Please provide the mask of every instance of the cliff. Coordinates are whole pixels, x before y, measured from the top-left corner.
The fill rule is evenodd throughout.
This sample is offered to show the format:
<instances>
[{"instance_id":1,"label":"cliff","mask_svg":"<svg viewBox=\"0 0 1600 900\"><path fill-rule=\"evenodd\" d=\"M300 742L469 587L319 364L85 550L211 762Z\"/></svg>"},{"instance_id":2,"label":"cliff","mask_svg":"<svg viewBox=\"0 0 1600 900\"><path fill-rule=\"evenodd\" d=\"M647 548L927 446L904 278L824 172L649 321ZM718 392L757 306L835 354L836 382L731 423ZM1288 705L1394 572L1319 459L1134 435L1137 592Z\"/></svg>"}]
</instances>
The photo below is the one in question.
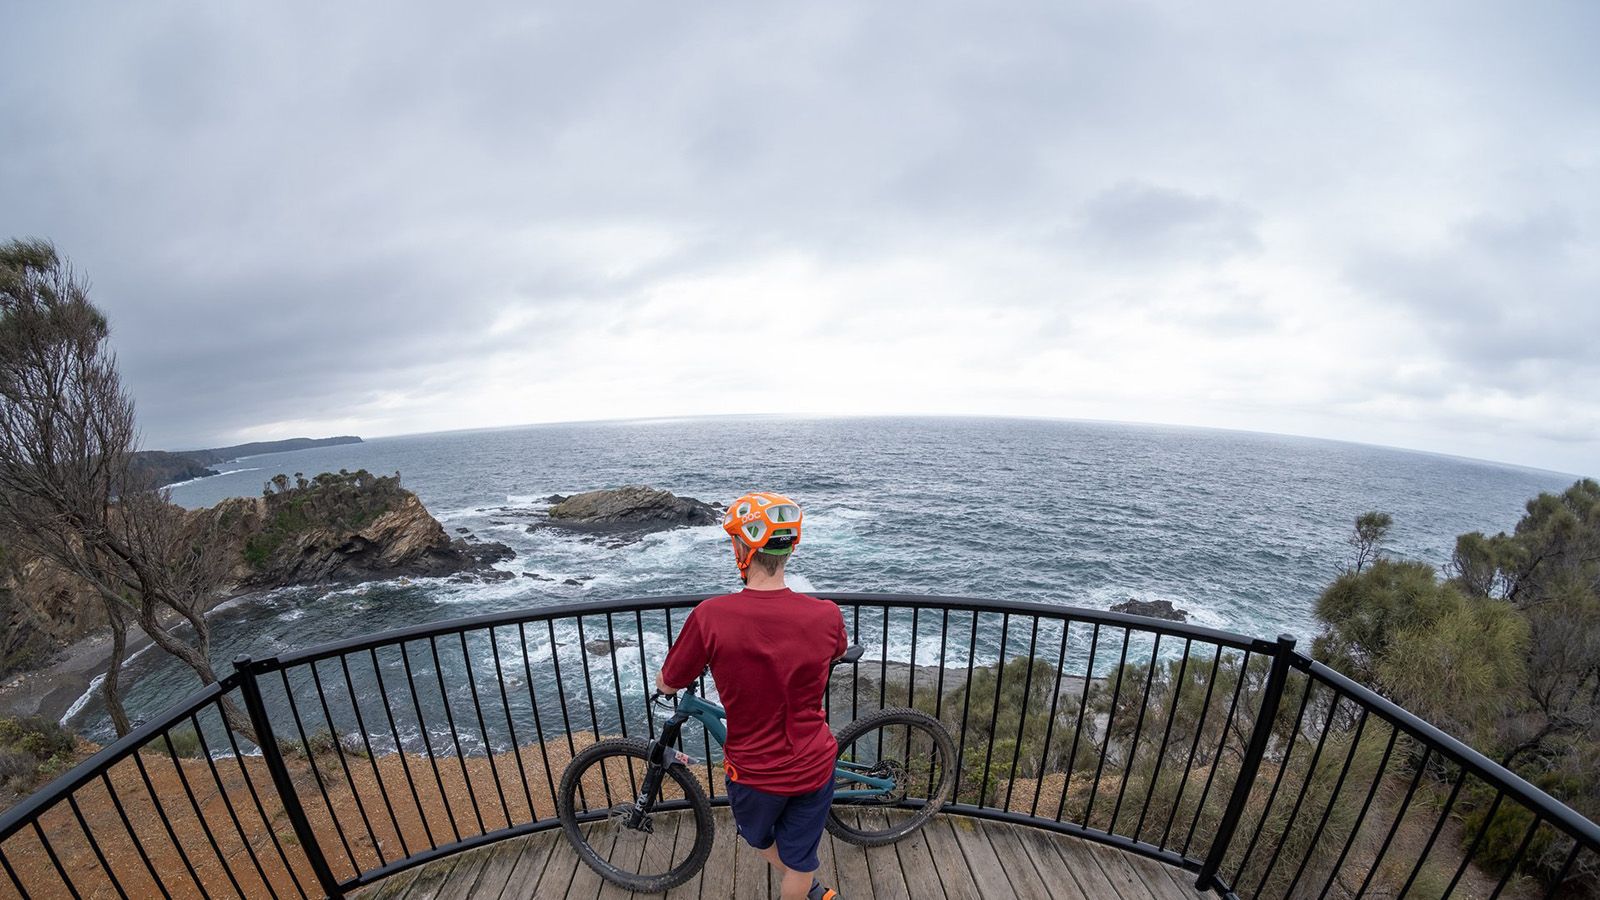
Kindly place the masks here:
<instances>
[{"instance_id":1,"label":"cliff","mask_svg":"<svg viewBox=\"0 0 1600 900\"><path fill-rule=\"evenodd\" d=\"M59 647L99 630L107 625L103 609L77 580L40 560L7 559L0 550L0 675L44 664Z\"/></svg>"},{"instance_id":2,"label":"cliff","mask_svg":"<svg viewBox=\"0 0 1600 900\"><path fill-rule=\"evenodd\" d=\"M271 481L262 497L229 499L212 507L189 512L188 524L198 539L219 543L231 567L215 601L246 591L291 585L348 582L381 578L450 576L501 579L513 576L492 568L492 563L514 555L504 544L452 540L414 494L401 488L398 476L383 477L360 471L321 475L292 483L282 474ZM82 583L42 561L11 559L0 555L0 674L46 663L60 647L105 628L102 606Z\"/></svg>"},{"instance_id":3,"label":"cliff","mask_svg":"<svg viewBox=\"0 0 1600 900\"><path fill-rule=\"evenodd\" d=\"M219 448L173 452L156 450L138 451L131 456L135 471L145 474L152 485L168 485L183 481L220 474L211 466L249 456L344 444L361 443L362 439L355 436L338 436L327 438L295 438L277 441L255 442Z\"/></svg>"},{"instance_id":4,"label":"cliff","mask_svg":"<svg viewBox=\"0 0 1600 900\"><path fill-rule=\"evenodd\" d=\"M503 544L453 541L415 495L398 487L398 480L357 473L318 476L318 480L256 498L234 498L194 513L197 526L214 527L234 553L232 580L236 588L257 588L406 576L423 577L488 573L492 563L513 555Z\"/></svg>"}]
</instances>

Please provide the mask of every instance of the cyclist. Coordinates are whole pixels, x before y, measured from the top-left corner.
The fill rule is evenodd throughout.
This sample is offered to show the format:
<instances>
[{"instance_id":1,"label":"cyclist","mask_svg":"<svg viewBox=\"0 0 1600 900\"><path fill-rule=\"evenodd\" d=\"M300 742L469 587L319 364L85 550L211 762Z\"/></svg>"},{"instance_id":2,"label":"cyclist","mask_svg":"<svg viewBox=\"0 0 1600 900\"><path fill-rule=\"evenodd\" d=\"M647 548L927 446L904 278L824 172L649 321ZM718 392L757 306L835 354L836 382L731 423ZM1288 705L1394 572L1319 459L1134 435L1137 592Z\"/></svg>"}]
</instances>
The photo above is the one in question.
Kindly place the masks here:
<instances>
[{"instance_id":1,"label":"cyclist","mask_svg":"<svg viewBox=\"0 0 1600 900\"><path fill-rule=\"evenodd\" d=\"M833 767L838 750L822 708L831 665L848 647L842 614L835 604L794 592L785 583L784 566L801 539L802 515L799 506L783 495L755 491L735 500L722 520L745 589L701 602L689 615L658 676L658 690L672 695L693 683L708 665L727 713L727 739L724 746L726 786L738 832L782 876L781 900L835 900L839 895L816 880L820 839L833 795Z\"/></svg>"}]
</instances>

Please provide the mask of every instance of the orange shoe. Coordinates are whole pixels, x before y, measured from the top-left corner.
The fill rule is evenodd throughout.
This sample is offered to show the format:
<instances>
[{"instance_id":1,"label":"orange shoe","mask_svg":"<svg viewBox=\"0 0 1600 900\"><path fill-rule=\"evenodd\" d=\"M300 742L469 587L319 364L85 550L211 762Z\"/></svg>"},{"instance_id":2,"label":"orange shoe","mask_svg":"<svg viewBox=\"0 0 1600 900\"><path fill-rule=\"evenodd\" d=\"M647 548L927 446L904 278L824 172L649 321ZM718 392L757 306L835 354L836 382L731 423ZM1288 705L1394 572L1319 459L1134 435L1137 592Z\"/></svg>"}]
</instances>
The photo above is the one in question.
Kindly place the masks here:
<instances>
[{"instance_id":1,"label":"orange shoe","mask_svg":"<svg viewBox=\"0 0 1600 900\"><path fill-rule=\"evenodd\" d=\"M807 900L843 900L837 892L831 888L827 888L814 878L812 885L807 895Z\"/></svg>"}]
</instances>

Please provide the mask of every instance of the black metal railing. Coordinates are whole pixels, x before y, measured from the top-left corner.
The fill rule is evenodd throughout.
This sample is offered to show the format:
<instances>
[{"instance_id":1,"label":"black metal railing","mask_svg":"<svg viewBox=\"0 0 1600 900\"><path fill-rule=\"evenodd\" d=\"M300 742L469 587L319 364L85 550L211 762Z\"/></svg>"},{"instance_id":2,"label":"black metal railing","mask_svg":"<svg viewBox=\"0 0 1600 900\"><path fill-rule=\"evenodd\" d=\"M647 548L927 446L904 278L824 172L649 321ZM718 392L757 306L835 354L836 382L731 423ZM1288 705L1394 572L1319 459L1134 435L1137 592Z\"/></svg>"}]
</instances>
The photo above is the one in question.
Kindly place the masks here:
<instances>
[{"instance_id":1,"label":"black metal railing","mask_svg":"<svg viewBox=\"0 0 1600 900\"><path fill-rule=\"evenodd\" d=\"M824 702L835 725L885 706L916 706L943 720L959 743L958 778L947 812L1040 827L1101 842L1191 871L1200 887L1237 897L1584 896L1600 868L1600 827L1386 699L1300 654L1289 637L1266 641L1184 624L1054 605L920 596L824 594L839 604L852 638L869 649L860 666L837 671ZM655 735L658 723L646 699L654 672L697 597L670 597L554 607L413 627L262 660L239 659L232 674L127 735L0 816L0 892L29 897L334 897L455 852L558 825L553 799L563 766L589 742L613 735ZM685 746L712 798L725 803L717 747L691 732ZM634 785L588 784L580 800L592 812L631 798Z\"/></svg>"}]
</instances>

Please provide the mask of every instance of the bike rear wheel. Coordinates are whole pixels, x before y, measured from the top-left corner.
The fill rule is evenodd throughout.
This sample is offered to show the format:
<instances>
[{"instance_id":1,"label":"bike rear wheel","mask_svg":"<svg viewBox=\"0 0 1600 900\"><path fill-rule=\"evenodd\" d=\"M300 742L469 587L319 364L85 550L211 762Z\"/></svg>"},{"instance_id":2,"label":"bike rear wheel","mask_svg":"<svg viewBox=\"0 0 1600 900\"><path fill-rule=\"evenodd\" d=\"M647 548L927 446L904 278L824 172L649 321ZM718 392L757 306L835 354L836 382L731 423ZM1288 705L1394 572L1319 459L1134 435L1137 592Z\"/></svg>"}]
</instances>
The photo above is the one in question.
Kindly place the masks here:
<instances>
[{"instance_id":1,"label":"bike rear wheel","mask_svg":"<svg viewBox=\"0 0 1600 900\"><path fill-rule=\"evenodd\" d=\"M714 834L711 804L698 780L683 764L666 765L660 791L640 828L628 823L649 766L649 743L639 738L603 740L581 751L565 769L558 791L558 813L565 837L582 860L607 881L634 892L661 893L688 880L702 868L710 853Z\"/></svg>"},{"instance_id":2,"label":"bike rear wheel","mask_svg":"<svg viewBox=\"0 0 1600 900\"><path fill-rule=\"evenodd\" d=\"M834 802L826 823L827 830L841 840L868 848L896 842L923 826L940 809L953 790L957 768L955 745L947 730L933 716L908 708L888 708L851 722L835 735L839 745L838 767L870 777L892 779L896 787L887 791L877 791L836 773Z\"/></svg>"}]
</instances>

